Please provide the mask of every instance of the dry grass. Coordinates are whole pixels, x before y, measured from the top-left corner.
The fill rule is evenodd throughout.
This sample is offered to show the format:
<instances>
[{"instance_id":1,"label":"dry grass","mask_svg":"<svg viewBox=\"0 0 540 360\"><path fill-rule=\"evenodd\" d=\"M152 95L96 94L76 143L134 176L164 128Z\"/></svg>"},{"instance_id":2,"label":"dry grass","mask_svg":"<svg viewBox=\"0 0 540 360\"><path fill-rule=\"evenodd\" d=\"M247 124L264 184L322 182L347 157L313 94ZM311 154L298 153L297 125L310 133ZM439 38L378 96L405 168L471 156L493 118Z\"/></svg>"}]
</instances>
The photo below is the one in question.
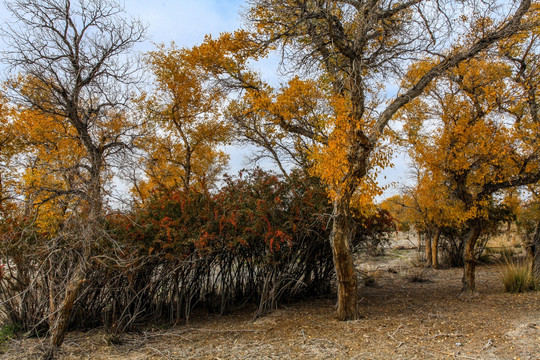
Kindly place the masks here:
<instances>
[{"instance_id":1,"label":"dry grass","mask_svg":"<svg viewBox=\"0 0 540 360\"><path fill-rule=\"evenodd\" d=\"M505 263L501 267L501 278L506 292L515 293L522 293L528 291L536 291L540 290L540 279L533 275L530 268L526 262L522 259L514 260L511 258L505 257Z\"/></svg>"}]
</instances>

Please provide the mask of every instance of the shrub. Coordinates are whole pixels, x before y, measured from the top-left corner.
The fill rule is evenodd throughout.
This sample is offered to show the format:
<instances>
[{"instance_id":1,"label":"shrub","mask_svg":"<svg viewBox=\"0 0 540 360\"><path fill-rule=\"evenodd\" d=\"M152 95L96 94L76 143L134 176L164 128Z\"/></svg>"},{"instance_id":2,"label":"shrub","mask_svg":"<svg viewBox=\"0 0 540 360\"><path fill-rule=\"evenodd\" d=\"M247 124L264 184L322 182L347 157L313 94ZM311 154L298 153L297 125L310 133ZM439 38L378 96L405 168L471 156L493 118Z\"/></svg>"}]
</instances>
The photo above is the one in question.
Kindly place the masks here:
<instances>
[{"instance_id":1,"label":"shrub","mask_svg":"<svg viewBox=\"0 0 540 360\"><path fill-rule=\"evenodd\" d=\"M377 269L373 271L372 271L365 269L357 269L357 274L360 278L362 283L367 287L372 286L376 286L377 282Z\"/></svg>"},{"instance_id":2,"label":"shrub","mask_svg":"<svg viewBox=\"0 0 540 360\"><path fill-rule=\"evenodd\" d=\"M212 312L225 313L247 303L254 303L257 308L255 316L260 316L284 302L297 297L326 294L332 291L334 284L334 266L329 242L332 206L324 187L317 179L295 174L286 179L259 170L244 175L226 178L221 188L214 192L172 191L155 193L143 204L128 211L106 214L102 236L92 246L92 260L88 264L84 285L74 305L69 327L81 329L102 326L108 331L111 343L120 338L115 335L144 322L155 321L175 322L189 319L192 309L203 307ZM69 279L77 265L77 255L80 251L76 228L70 229L68 222L63 225L64 232L45 234L30 221L21 220L16 222L0 221L0 294L0 319L10 323L22 324L22 331L42 334L49 329L48 315L51 311L50 295L54 295L59 303L67 284L58 280ZM375 241L378 247L391 221L387 213L379 211L374 216L361 218L358 235L351 244L357 248L361 241Z\"/></svg>"},{"instance_id":3,"label":"shrub","mask_svg":"<svg viewBox=\"0 0 540 360\"><path fill-rule=\"evenodd\" d=\"M247 302L257 303L257 317L284 301L299 296L328 293L331 289L334 271L328 238L330 233L329 220L331 205L324 189L318 180L294 173L288 180L260 170L256 170L236 177L226 177L222 188L214 193L199 193L176 191L168 193L156 193L144 208L134 209L130 222L120 215L110 226L119 242L137 244L146 265L131 271L131 284L141 284L132 292L145 294L137 297L145 300L138 312L155 317L162 315L172 321L188 317L192 308L204 306L211 311L223 313ZM108 322L114 324L120 315L117 309L126 309L125 303L109 307Z\"/></svg>"},{"instance_id":4,"label":"shrub","mask_svg":"<svg viewBox=\"0 0 540 360\"><path fill-rule=\"evenodd\" d=\"M355 248L372 256L379 256L384 254L385 248L389 246L390 242L390 236L395 230L396 224L394 219L386 209L377 208L368 214L364 214L357 212L354 217L357 227L354 241L356 245Z\"/></svg>"},{"instance_id":5,"label":"shrub","mask_svg":"<svg viewBox=\"0 0 540 360\"><path fill-rule=\"evenodd\" d=\"M506 292L515 293L519 293L529 291L536 291L540 290L540 279L534 277L530 270L530 268L525 261L521 260L516 262L506 258L505 263L502 267L501 274L501 278Z\"/></svg>"},{"instance_id":6,"label":"shrub","mask_svg":"<svg viewBox=\"0 0 540 360\"><path fill-rule=\"evenodd\" d=\"M405 279L409 282L414 283L426 283L433 282L425 276L425 268L410 268L404 275Z\"/></svg>"}]
</instances>

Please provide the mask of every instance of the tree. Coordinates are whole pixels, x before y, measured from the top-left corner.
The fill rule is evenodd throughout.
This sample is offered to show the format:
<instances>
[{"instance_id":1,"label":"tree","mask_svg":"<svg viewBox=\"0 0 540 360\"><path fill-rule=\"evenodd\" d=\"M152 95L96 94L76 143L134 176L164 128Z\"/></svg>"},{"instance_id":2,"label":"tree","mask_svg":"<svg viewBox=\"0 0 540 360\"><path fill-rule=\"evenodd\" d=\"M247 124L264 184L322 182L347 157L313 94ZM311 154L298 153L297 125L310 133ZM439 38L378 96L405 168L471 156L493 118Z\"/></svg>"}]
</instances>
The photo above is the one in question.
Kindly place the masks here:
<instances>
[{"instance_id":1,"label":"tree","mask_svg":"<svg viewBox=\"0 0 540 360\"><path fill-rule=\"evenodd\" d=\"M11 119L10 114L12 111L5 98L2 97L0 101L0 219L7 216L4 212L15 195L13 187L14 183L13 168L13 161L17 154L21 149L21 145L11 125Z\"/></svg>"},{"instance_id":2,"label":"tree","mask_svg":"<svg viewBox=\"0 0 540 360\"><path fill-rule=\"evenodd\" d=\"M535 277L540 277L540 202L538 199L538 192L533 189L529 198L528 201L522 203L522 208L517 217L518 228L523 236L526 247L527 259L527 264L530 271Z\"/></svg>"},{"instance_id":3,"label":"tree","mask_svg":"<svg viewBox=\"0 0 540 360\"><path fill-rule=\"evenodd\" d=\"M503 214L495 208L494 194L501 190L535 183L540 180L539 155L538 145L530 143L530 127L535 128L534 120L528 116L507 115L509 107L522 106L526 98L516 98L512 67L500 59L490 59L486 56L471 59L448 71L429 86L425 94L410 102L406 108L408 122L406 126L413 143L412 155L422 168L429 173L450 201L460 201L450 212L467 231L464 253L463 293L475 293L475 266L476 260L475 247L479 238L490 221L496 220ZM412 81L423 72L424 66L429 69L432 65L427 60L415 64L409 73ZM438 190L432 188L428 195Z\"/></svg>"},{"instance_id":4,"label":"tree","mask_svg":"<svg viewBox=\"0 0 540 360\"><path fill-rule=\"evenodd\" d=\"M7 4L15 21L13 25L6 25L2 31L7 47L4 53L6 62L20 75L9 80L12 99L19 104L22 117L27 110L57 124L57 128L76 143L81 151L80 160L63 170L76 173L79 180L75 189L51 190L51 195L64 195L66 191L78 198L84 219L81 223L81 255L77 264L72 264L74 271L65 274L69 278L64 297L58 307L50 309L54 321L51 327L51 346L44 358L52 358L63 341L65 331L74 303L85 280L85 276L92 258L92 249L101 235L100 229L103 212L105 172L110 163L109 159L128 146L133 128L126 111L130 96L128 86L136 82L137 66L127 55L132 47L143 38L144 28L139 21L122 18L122 9L115 1L25 0L16 0Z\"/></svg>"},{"instance_id":5,"label":"tree","mask_svg":"<svg viewBox=\"0 0 540 360\"><path fill-rule=\"evenodd\" d=\"M173 43L169 49L160 44L157 50L147 54L147 62L154 76L155 89L150 93L145 95L139 102L148 118L149 135L141 141L141 145L149 152L149 157L145 162L145 170L148 180L135 185L135 189L143 199L147 197L150 189L189 191L193 187L200 191L206 190L215 183L217 177L227 164L228 156L217 146L226 144L229 139L229 125L220 119L220 112L225 99L223 90L212 83L210 75L200 70L193 62L193 57L188 49L177 49Z\"/></svg>"},{"instance_id":6,"label":"tree","mask_svg":"<svg viewBox=\"0 0 540 360\"><path fill-rule=\"evenodd\" d=\"M430 171L426 169L417 169L416 184L406 192L408 201L404 204L408 210L407 214L414 224L419 236L419 241L422 233L425 238L425 247L426 265L434 268L438 268L438 251L442 228L456 226L455 218L452 214L452 210L457 205L449 199L446 189Z\"/></svg>"},{"instance_id":7,"label":"tree","mask_svg":"<svg viewBox=\"0 0 540 360\"><path fill-rule=\"evenodd\" d=\"M310 150L314 145L314 137L322 139L326 138L323 125L328 112L328 99L317 81L309 80L302 80L295 75L289 82L278 89L274 89L267 85L260 85L256 84L246 89L244 95L241 99L231 101L226 114L240 143L255 146L260 150L252 160L256 162L265 158L269 159L275 163L282 174L288 178L290 168L302 169L308 172L311 164L310 155ZM309 129L305 134L294 134L286 129Z\"/></svg>"},{"instance_id":8,"label":"tree","mask_svg":"<svg viewBox=\"0 0 540 360\"><path fill-rule=\"evenodd\" d=\"M440 41L445 35L440 31L445 14L444 5L439 2L401 1L352 1L252 0L247 15L248 20L253 26L260 41L274 47L280 46L285 60L289 60L290 69L304 70L309 74L318 74L325 81L334 103L340 111L327 126L330 136L315 153L316 170L329 184L333 199L333 230L330 238L337 273L338 295L337 317L342 320L358 317L357 286L350 243L354 233L350 207L357 191L371 168L385 163L380 151L384 134L389 122L399 109L421 94L433 79L465 60L474 56L500 39L510 36L522 27L522 18L530 7L530 1L524 0L515 8L512 3L507 10L514 9L513 15L502 19L489 19L491 6L484 3L469 2L449 3L465 12L473 4L476 10L471 17L461 19L475 29L467 28L460 35L471 32L466 42L457 34L461 29L447 28L455 42ZM390 78L393 73L399 78L407 58L423 56L434 52L440 54L423 76L399 90L398 95L384 103L379 100L385 96L381 82ZM304 136L311 133L305 129L289 128L289 130ZM313 140L322 140L314 135Z\"/></svg>"}]
</instances>

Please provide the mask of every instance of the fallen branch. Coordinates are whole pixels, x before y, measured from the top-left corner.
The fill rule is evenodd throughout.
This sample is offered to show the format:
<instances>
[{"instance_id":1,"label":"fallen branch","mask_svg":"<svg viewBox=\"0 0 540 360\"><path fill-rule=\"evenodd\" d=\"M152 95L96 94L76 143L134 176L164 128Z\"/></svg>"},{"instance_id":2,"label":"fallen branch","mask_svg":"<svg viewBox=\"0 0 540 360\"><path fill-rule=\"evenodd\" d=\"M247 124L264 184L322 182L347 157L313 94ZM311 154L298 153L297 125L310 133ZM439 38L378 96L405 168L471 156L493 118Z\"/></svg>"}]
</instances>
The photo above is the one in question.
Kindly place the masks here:
<instances>
[{"instance_id":1,"label":"fallen branch","mask_svg":"<svg viewBox=\"0 0 540 360\"><path fill-rule=\"evenodd\" d=\"M484 351L485 350L491 346L493 345L493 343L492 339L488 339L488 342L486 344L480 351Z\"/></svg>"},{"instance_id":2,"label":"fallen branch","mask_svg":"<svg viewBox=\"0 0 540 360\"><path fill-rule=\"evenodd\" d=\"M463 358L465 359L478 360L478 358L459 354L460 353L451 353L440 351L439 352L441 353L449 356Z\"/></svg>"},{"instance_id":3,"label":"fallen branch","mask_svg":"<svg viewBox=\"0 0 540 360\"><path fill-rule=\"evenodd\" d=\"M398 327L392 334L388 333L387 332L387 336L398 343L397 348L401 347L404 343L404 342L398 340L394 337L401 328L402 326L403 328L403 324L400 324Z\"/></svg>"},{"instance_id":4,"label":"fallen branch","mask_svg":"<svg viewBox=\"0 0 540 360\"><path fill-rule=\"evenodd\" d=\"M393 336L397 334L396 333L403 327L403 324L400 324L396 330L392 333Z\"/></svg>"},{"instance_id":5,"label":"fallen branch","mask_svg":"<svg viewBox=\"0 0 540 360\"><path fill-rule=\"evenodd\" d=\"M464 335L460 334L439 334L435 335L426 337L418 337L416 338L424 340L435 339L441 337L461 337Z\"/></svg>"}]
</instances>

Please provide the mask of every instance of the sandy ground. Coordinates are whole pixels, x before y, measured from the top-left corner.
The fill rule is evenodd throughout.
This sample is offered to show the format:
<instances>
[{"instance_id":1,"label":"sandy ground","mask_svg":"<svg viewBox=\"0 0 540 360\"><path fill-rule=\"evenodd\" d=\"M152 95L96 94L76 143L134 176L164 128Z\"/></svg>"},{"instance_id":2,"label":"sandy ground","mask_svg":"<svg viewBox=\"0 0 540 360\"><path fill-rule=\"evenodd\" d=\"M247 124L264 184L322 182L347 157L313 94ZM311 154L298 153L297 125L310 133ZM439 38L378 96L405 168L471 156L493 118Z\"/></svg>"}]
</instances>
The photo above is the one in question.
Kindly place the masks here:
<instances>
[{"instance_id":1,"label":"sandy ground","mask_svg":"<svg viewBox=\"0 0 540 360\"><path fill-rule=\"evenodd\" d=\"M457 297L460 287L461 269L432 270L412 267L410 259L415 250L391 250L386 257L359 261L364 270L375 271L375 286L363 286L360 290L362 320L339 322L334 318L335 298L314 299L287 304L264 318L252 321L253 311L249 309L227 316L218 316L198 312L189 323L170 327L154 327L122 335L116 345L108 344L102 330L68 333L60 359L325 359L540 359L540 293L508 294L503 292L497 265L479 266L477 273L478 296L473 298ZM11 341L0 359L35 359L41 345L37 338ZM413 276L421 278L424 282L410 282Z\"/></svg>"}]
</instances>

